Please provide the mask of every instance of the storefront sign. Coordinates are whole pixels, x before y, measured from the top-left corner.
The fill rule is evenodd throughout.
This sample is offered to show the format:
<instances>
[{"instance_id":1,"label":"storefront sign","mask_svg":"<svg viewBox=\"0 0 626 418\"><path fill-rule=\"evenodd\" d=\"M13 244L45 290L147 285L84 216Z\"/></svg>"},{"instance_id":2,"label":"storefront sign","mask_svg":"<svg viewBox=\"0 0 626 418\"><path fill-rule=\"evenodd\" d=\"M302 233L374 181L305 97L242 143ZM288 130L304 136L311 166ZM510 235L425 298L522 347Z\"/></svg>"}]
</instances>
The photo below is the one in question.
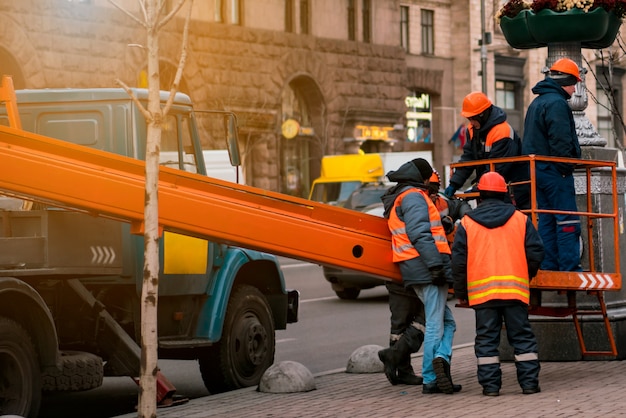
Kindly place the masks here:
<instances>
[{"instance_id":1,"label":"storefront sign","mask_svg":"<svg viewBox=\"0 0 626 418\"><path fill-rule=\"evenodd\" d=\"M355 138L361 140L390 140L388 132L393 130L393 127L368 126L364 125L357 125L355 128Z\"/></svg>"},{"instance_id":2,"label":"storefront sign","mask_svg":"<svg viewBox=\"0 0 626 418\"><path fill-rule=\"evenodd\" d=\"M283 136L287 139L292 139L297 136L300 130L300 126L298 122L296 120L292 119L288 119L283 122L283 123L281 127L281 131Z\"/></svg>"},{"instance_id":3,"label":"storefront sign","mask_svg":"<svg viewBox=\"0 0 626 418\"><path fill-rule=\"evenodd\" d=\"M431 142L431 134L430 130L432 117L430 100L430 96L425 93L405 97L405 104L408 110L405 115L406 121L406 139L411 142Z\"/></svg>"}]
</instances>

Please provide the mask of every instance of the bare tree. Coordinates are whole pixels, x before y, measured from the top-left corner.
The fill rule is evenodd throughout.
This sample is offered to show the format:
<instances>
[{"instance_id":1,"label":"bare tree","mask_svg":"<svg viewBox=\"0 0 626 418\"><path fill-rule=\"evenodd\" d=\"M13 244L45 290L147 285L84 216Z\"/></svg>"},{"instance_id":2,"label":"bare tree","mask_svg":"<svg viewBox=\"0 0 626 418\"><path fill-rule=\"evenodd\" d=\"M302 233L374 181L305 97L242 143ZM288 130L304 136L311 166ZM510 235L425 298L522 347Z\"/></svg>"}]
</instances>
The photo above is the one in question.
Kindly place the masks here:
<instances>
[{"instance_id":1,"label":"bare tree","mask_svg":"<svg viewBox=\"0 0 626 418\"><path fill-rule=\"evenodd\" d=\"M148 94L148 105L146 110L129 88L120 80L116 80L125 89L135 102L147 121L146 168L146 188L144 208L144 261L141 303L141 348L140 383L138 417L156 417L156 401L157 397L156 378L158 370L158 326L157 322L159 261L159 240L158 183L159 161L162 128L162 124L172 104L179 85L185 63L189 24L194 0L189 0L179 63L167 102L162 107L160 102L159 41L159 32L178 12L187 0L179 0L169 13L165 12L166 0L138 0L141 16L139 17L117 4L115 0L108 1L147 30L145 50L147 54Z\"/></svg>"}]
</instances>

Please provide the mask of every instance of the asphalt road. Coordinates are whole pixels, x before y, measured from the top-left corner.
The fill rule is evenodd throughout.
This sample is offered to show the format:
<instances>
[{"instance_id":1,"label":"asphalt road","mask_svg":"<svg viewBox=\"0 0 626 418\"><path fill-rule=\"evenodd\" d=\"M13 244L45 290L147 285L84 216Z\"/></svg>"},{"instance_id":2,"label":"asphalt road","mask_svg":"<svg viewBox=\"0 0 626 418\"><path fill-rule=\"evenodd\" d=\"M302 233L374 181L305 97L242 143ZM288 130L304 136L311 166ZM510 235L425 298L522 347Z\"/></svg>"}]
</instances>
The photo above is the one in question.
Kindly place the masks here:
<instances>
[{"instance_id":1,"label":"asphalt road","mask_svg":"<svg viewBox=\"0 0 626 418\"><path fill-rule=\"evenodd\" d=\"M288 326L287 330L277 330L276 362L287 360L299 362L305 366L314 374L346 367L350 354L360 346L372 344L386 346L388 342L389 324L389 313L385 286L362 291L357 300L339 300L323 277L321 266L280 258L288 288L300 290L299 322ZM106 378L102 387L86 392L70 393L44 397L40 418L106 418L133 412L137 401L137 386L129 377ZM159 363L163 372L176 387L179 394L194 398L208 396L209 392L204 387L196 361L163 360ZM454 343L458 345L474 341L474 319L472 310L453 308L458 325Z\"/></svg>"}]
</instances>

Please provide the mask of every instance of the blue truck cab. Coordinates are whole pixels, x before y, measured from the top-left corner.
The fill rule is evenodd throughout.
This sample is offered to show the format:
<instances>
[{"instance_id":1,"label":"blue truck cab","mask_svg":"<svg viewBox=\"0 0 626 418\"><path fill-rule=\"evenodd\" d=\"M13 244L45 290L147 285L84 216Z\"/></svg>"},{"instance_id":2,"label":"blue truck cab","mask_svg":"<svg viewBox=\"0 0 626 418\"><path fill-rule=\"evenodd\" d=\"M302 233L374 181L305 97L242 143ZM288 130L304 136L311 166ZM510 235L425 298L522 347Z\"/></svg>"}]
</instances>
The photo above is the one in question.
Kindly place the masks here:
<instances>
[{"instance_id":1,"label":"blue truck cab","mask_svg":"<svg viewBox=\"0 0 626 418\"><path fill-rule=\"evenodd\" d=\"M100 386L103 376L138 376L139 366L140 295L143 277L144 237L131 234L128 223L6 197L0 203L0 333L5 325L18 340L30 339L35 360L24 358L24 362L37 362L42 375L0 375L0 381L27 380L31 397L8 412L36 417L42 391L84 390ZM197 359L207 390L214 393L255 385L274 360L276 331L297 320L298 292L287 290L278 259L272 255L166 231L161 237L158 316L159 359ZM127 92L122 89L52 89L15 91L23 130L138 159L144 159L146 151L146 121ZM195 112L189 96L178 93L163 125L160 160L161 165L206 176L203 147L226 139L234 117L223 112ZM83 376L71 364L87 360L90 371ZM147 103L147 90L132 89L139 102ZM64 384L68 373L79 374L70 377L75 384ZM0 113L0 124L9 124L5 113ZM161 101L165 102L169 93L161 92ZM6 413L8 407L0 402L0 410ZM25 307L32 313L23 315Z\"/></svg>"}]
</instances>

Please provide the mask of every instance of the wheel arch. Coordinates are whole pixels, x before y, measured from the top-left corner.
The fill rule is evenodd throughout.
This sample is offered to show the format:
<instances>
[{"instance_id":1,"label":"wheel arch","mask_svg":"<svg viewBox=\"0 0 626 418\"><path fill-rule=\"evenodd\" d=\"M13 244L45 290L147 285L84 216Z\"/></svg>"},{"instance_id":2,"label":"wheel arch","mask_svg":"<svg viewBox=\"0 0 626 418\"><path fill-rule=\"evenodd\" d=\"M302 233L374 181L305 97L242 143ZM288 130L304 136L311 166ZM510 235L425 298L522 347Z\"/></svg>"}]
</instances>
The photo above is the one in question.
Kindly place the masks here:
<instances>
[{"instance_id":1,"label":"wheel arch","mask_svg":"<svg viewBox=\"0 0 626 418\"><path fill-rule=\"evenodd\" d=\"M58 367L59 355L57 334L53 318L41 295L32 287L22 280L10 277L0 277L0 316L10 318L22 326L30 336L38 356L40 365L43 369L53 369Z\"/></svg>"},{"instance_id":2,"label":"wheel arch","mask_svg":"<svg viewBox=\"0 0 626 418\"><path fill-rule=\"evenodd\" d=\"M196 335L206 338L213 342L217 342L221 337L228 303L234 287L246 284L257 288L266 298L270 306L274 323L276 329L285 329L287 322L287 293L285 289L285 281L277 260L274 256L260 252L231 247L224 260L209 292L209 297L200 314Z\"/></svg>"}]
</instances>

